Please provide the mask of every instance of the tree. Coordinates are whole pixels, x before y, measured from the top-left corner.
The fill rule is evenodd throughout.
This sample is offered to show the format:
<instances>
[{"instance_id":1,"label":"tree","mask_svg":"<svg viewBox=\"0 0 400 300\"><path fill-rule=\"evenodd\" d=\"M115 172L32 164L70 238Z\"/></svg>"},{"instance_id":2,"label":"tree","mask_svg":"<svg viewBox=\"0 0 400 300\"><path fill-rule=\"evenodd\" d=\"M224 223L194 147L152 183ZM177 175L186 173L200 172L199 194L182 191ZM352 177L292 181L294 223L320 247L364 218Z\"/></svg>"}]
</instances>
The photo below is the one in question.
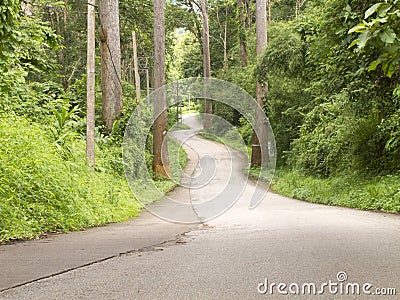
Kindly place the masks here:
<instances>
[{"instance_id":1,"label":"tree","mask_svg":"<svg viewBox=\"0 0 400 300\"><path fill-rule=\"evenodd\" d=\"M201 24L202 24L198 11L201 11L201 4L199 4L197 0L177 0L173 2L175 2L178 7L177 11L180 11L179 17L179 26L176 22L177 27L184 27L193 34L201 46L203 42L202 37L202 28Z\"/></svg>"},{"instance_id":2,"label":"tree","mask_svg":"<svg viewBox=\"0 0 400 300\"><path fill-rule=\"evenodd\" d=\"M115 121L121 113L123 108L122 95L121 72L121 55L120 42L119 19L119 7L118 0L100 0L100 36L101 44L102 66L101 78L102 84L102 115L106 133L111 133Z\"/></svg>"},{"instance_id":3,"label":"tree","mask_svg":"<svg viewBox=\"0 0 400 300\"><path fill-rule=\"evenodd\" d=\"M370 52L377 52L380 54L379 58L369 63L368 71L374 71L381 65L383 71L386 77L391 78L395 72L399 70L400 52L400 40L398 36L400 27L399 24L400 16L399 12L400 6L400 2L393 0L388 0L390 1L374 3L364 14L364 21L358 24L349 30L349 33L359 33L358 38L354 40L350 47L358 45L357 51L361 53L365 51Z\"/></svg>"},{"instance_id":4,"label":"tree","mask_svg":"<svg viewBox=\"0 0 400 300\"><path fill-rule=\"evenodd\" d=\"M0 29L0 66L5 62L7 57L12 53L15 47L16 42L16 38L13 32L15 30L14 26L18 25L18 16L19 18L18 12L20 9L20 5L18 1L11 0L0 3L0 16L2 20L2 25Z\"/></svg>"},{"instance_id":5,"label":"tree","mask_svg":"<svg viewBox=\"0 0 400 300\"><path fill-rule=\"evenodd\" d=\"M239 32L240 48L240 52L241 64L243 68L247 67L247 57L246 40L246 36L245 32L247 28L246 29L245 9L245 5L244 0L238 0L239 16Z\"/></svg>"},{"instance_id":6,"label":"tree","mask_svg":"<svg viewBox=\"0 0 400 300\"><path fill-rule=\"evenodd\" d=\"M219 11L219 5L217 5L215 9L216 13L216 18L218 25L222 30L220 30L219 35L218 43L222 46L223 50L223 68L225 69L228 67L227 46L228 24L229 6L225 5L224 9L224 13L221 17Z\"/></svg>"},{"instance_id":7,"label":"tree","mask_svg":"<svg viewBox=\"0 0 400 300\"><path fill-rule=\"evenodd\" d=\"M280 22L273 22L268 29L268 45L261 59L259 59L256 70L257 76L266 79L268 75L268 117L272 127L274 128L274 133L277 151L277 164L281 165L285 163L287 156L285 155L290 149L290 144L294 139L298 138L299 132L299 128L302 124L304 120L301 110L309 102L311 97L305 88L310 82L307 72L306 58L307 52L307 44L292 23L282 21Z\"/></svg>"},{"instance_id":8,"label":"tree","mask_svg":"<svg viewBox=\"0 0 400 300\"><path fill-rule=\"evenodd\" d=\"M87 32L88 36L87 47L87 99L86 128L86 154L87 160L92 167L96 166L95 165L95 6L95 0L89 0L88 4L87 25Z\"/></svg>"},{"instance_id":9,"label":"tree","mask_svg":"<svg viewBox=\"0 0 400 300\"><path fill-rule=\"evenodd\" d=\"M154 116L153 149L153 171L155 176L166 177L166 178L170 177L170 166L167 142L167 133L168 129L167 124L167 109L165 89L161 88L165 85L165 28L164 5L164 0L154 0L154 86L155 90L154 109Z\"/></svg>"},{"instance_id":10,"label":"tree","mask_svg":"<svg viewBox=\"0 0 400 300\"><path fill-rule=\"evenodd\" d=\"M208 14L207 9L207 0L201 0L201 9L203 28L203 65L204 73L203 75L206 80L211 77L211 66L210 57L209 34ZM207 87L208 81L205 85L204 109L205 117L204 124L204 128L207 129L211 127L212 123L211 114L213 113L212 104L207 98Z\"/></svg>"},{"instance_id":11,"label":"tree","mask_svg":"<svg viewBox=\"0 0 400 300\"><path fill-rule=\"evenodd\" d=\"M306 0L296 0L296 4L295 15L297 17L300 15L301 9L306 2Z\"/></svg>"},{"instance_id":12,"label":"tree","mask_svg":"<svg viewBox=\"0 0 400 300\"><path fill-rule=\"evenodd\" d=\"M182 78L197 77L201 77L203 73L203 57L202 53L201 48L197 39L190 31L184 35L178 41L177 47L175 49L176 59L178 68L178 71Z\"/></svg>"},{"instance_id":13,"label":"tree","mask_svg":"<svg viewBox=\"0 0 400 300\"><path fill-rule=\"evenodd\" d=\"M256 109L255 116L255 126L253 134L253 140L252 151L251 164L254 166L261 166L264 160L263 159L262 154L267 152L267 144L266 131L263 130L264 125L263 122L263 117L260 110ZM262 55L264 50L267 45L267 33L266 0L257 0L256 5L256 41L257 55L260 56ZM267 80L264 82L257 81L256 86L256 100L258 104L262 107L264 106L264 98L267 94L268 90L268 84Z\"/></svg>"}]
</instances>

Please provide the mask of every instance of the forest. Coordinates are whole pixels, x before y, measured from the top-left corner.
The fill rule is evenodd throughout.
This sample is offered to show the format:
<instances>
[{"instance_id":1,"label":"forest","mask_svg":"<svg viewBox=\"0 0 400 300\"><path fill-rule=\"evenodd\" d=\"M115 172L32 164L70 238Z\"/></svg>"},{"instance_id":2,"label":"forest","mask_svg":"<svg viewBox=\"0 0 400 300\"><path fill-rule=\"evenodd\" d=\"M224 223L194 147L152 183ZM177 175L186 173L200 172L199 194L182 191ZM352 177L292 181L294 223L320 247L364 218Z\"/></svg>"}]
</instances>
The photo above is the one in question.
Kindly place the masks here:
<instances>
[{"instance_id":1,"label":"forest","mask_svg":"<svg viewBox=\"0 0 400 300\"><path fill-rule=\"evenodd\" d=\"M273 191L295 198L325 204L396 213L400 213L400 0L265 0L267 40L261 55L257 55L256 0L164 0L165 22L161 23L152 0L97 0L92 6L95 12L95 80L94 133L96 162L92 165L86 160L87 50L87 30L88 2L80 0L3 0L0 7L0 242L38 237L49 232L65 232L129 219L138 215L142 207L133 197L125 178L121 150L124 131L130 116L150 91L159 86L153 62L156 58L155 25L162 24L165 36L165 83L191 77L212 77L230 82L242 88L257 99L256 84L263 83L267 88L261 100L274 132L278 157L276 174L272 186ZM253 130L237 111L219 103L211 103L213 114L222 117L238 128L248 146L252 145ZM207 75L203 64L204 46L204 12L208 15L210 69ZM136 34L140 74L140 92L135 84L132 31ZM168 178L154 176L155 183L166 193L176 184ZM147 168L152 172L153 151L151 137L146 148ZM171 161L172 173L185 163L185 152L179 149L180 161ZM118 98L121 106L110 114L107 103ZM209 108L193 98L194 107L201 112ZM176 120L175 113L169 113L167 122L173 124ZM258 174L259 168L253 166L249 173ZM169 147L177 149L178 145L171 139Z\"/></svg>"}]
</instances>

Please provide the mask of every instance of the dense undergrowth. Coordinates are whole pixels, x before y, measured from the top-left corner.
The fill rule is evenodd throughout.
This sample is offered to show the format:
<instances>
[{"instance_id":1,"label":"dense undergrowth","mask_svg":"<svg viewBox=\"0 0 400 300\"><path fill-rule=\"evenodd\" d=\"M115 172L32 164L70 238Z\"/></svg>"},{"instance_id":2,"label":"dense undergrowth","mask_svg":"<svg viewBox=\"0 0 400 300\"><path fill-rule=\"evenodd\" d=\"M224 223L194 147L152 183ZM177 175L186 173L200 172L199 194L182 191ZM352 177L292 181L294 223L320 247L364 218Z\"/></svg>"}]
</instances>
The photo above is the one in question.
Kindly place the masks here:
<instances>
[{"instance_id":1,"label":"dense undergrowth","mask_svg":"<svg viewBox=\"0 0 400 300\"><path fill-rule=\"evenodd\" d=\"M23 117L2 117L0 128L0 242L18 239L35 238L46 232L68 231L84 229L88 227L126 220L135 216L140 212L142 206L134 197L130 190L125 178L120 158L121 148L114 144L104 146L96 148L96 171L92 170L85 161L85 142L82 138L72 139L62 147L54 141L51 131L43 125L34 123ZM174 182L167 180L155 183L164 193L174 187ZM185 153L180 149L179 161L181 165L186 163ZM170 145L175 152L178 148L178 144L171 141ZM177 161L172 161L173 169L178 169Z\"/></svg>"},{"instance_id":2,"label":"dense undergrowth","mask_svg":"<svg viewBox=\"0 0 400 300\"><path fill-rule=\"evenodd\" d=\"M309 202L360 209L396 213L400 213L400 189L399 185L400 175L386 175L369 177L365 175L354 173L343 173L327 178L306 175L302 172L297 170L290 170L286 168L280 168L276 171L272 186L272 190L280 194L297 199L309 201ZM257 170L253 170L253 175L257 174Z\"/></svg>"},{"instance_id":3,"label":"dense undergrowth","mask_svg":"<svg viewBox=\"0 0 400 300\"><path fill-rule=\"evenodd\" d=\"M48 5L56 10L61 8L60 3L38 1L29 16L24 13L21 1L11 0L0 4L0 17L5 26L0 26L0 244L13 240L36 238L47 232L65 232L129 219L137 215L142 207L131 191L125 178L121 147L126 125L136 106L134 86L125 80L121 80L124 107L123 112L114 123L112 130L105 130L102 118L102 100L100 76L96 76L95 115L96 164L94 171L86 162L85 144L86 134L86 79L85 46L80 47L75 39L80 39L73 21L62 26L68 26L68 36L59 31L60 23L53 28L54 23L48 19ZM153 202L174 187L180 176L179 165L185 165L186 155L172 139L169 144L171 153L180 153L170 158L174 180L154 179L154 184L161 192L155 197L149 192L146 198ZM132 159L137 161L144 158L147 162L135 172L151 172L152 152L152 137L150 133L144 154L134 150ZM135 130L140 134L149 129L135 126ZM142 108L142 116L151 117L151 113ZM100 70L101 61L96 60L96 69ZM140 186L141 182L133 182L132 186ZM68 58L64 55L68 51Z\"/></svg>"}]
</instances>

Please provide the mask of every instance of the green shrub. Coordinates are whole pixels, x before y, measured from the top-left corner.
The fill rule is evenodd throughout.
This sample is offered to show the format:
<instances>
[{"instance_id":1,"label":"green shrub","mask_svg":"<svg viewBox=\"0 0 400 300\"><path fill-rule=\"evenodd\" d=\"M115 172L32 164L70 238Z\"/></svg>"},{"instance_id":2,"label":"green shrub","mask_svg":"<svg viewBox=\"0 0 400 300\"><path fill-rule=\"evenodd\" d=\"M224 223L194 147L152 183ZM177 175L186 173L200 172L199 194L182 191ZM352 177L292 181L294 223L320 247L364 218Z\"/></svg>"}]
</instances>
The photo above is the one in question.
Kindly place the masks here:
<instances>
[{"instance_id":1,"label":"green shrub","mask_svg":"<svg viewBox=\"0 0 400 300\"><path fill-rule=\"evenodd\" d=\"M273 183L272 188L275 191L286 196L315 203L355 208L367 210L377 210L387 212L400 212L400 188L399 183L400 179L400 175L391 175L371 177L367 177L363 174L346 172L338 174L329 178L321 178L314 176L306 176L303 171L283 169L277 169Z\"/></svg>"},{"instance_id":2,"label":"green shrub","mask_svg":"<svg viewBox=\"0 0 400 300\"><path fill-rule=\"evenodd\" d=\"M61 130L61 136L74 129L66 125L68 118L61 118L64 125L50 129L51 127L33 123L29 119L15 116L6 116L0 124L0 203L0 242L23 238L35 238L46 232L78 230L89 227L126 220L137 215L143 206L134 197L126 181L122 161L121 145L115 141L103 143L96 147L96 171L92 170L85 162L85 141L74 135L60 143L54 136L54 131ZM187 161L186 154L176 141L170 139L169 143L171 156L171 168L174 180L155 180L155 185L164 193L172 189L180 180L181 170ZM146 151L146 158L148 165L151 160L151 154ZM149 191L149 195L143 195L151 201L156 200ZM67 115L67 111L60 111L58 117ZM57 117L56 124L60 125L60 121Z\"/></svg>"},{"instance_id":3,"label":"green shrub","mask_svg":"<svg viewBox=\"0 0 400 300\"><path fill-rule=\"evenodd\" d=\"M124 220L137 215L141 207L133 197L123 175L107 167L106 163L114 156L115 149L97 149L97 157L99 166L105 166L104 171L100 172L93 172L87 165L84 159L85 155L85 144L83 140L78 139L70 143L71 156L65 159L62 152L51 139L49 133L45 131L41 125L30 123L27 119L19 117L6 117L0 124L0 202L0 241L4 242L11 239L36 237L45 232L77 230L87 227Z\"/></svg>"}]
</instances>

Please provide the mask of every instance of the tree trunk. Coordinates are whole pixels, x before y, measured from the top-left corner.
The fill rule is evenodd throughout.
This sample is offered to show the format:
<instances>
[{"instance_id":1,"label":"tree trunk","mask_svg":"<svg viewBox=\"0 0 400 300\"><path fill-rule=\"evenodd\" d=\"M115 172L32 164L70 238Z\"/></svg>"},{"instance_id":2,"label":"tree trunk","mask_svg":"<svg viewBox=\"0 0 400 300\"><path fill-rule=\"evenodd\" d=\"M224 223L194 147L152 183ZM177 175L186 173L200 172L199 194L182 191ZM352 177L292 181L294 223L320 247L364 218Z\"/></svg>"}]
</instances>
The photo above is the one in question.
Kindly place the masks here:
<instances>
[{"instance_id":1,"label":"tree trunk","mask_svg":"<svg viewBox=\"0 0 400 300\"><path fill-rule=\"evenodd\" d=\"M262 156L268 154L267 133L264 127L263 121L263 116L262 111L256 110L255 117L253 137L252 153L251 162L252 166L261 166L265 160L267 158ZM266 0L257 0L256 5L256 39L257 55L261 56L264 50L267 45L267 33ZM262 108L264 105L263 99L267 96L268 88L267 82L263 83L261 82L257 82L256 87L256 101Z\"/></svg>"},{"instance_id":2,"label":"tree trunk","mask_svg":"<svg viewBox=\"0 0 400 300\"><path fill-rule=\"evenodd\" d=\"M245 10L245 6L243 0L238 0L239 14L239 32L240 46L240 50L241 64L243 68L247 67L248 61L247 63L247 58L246 37L246 27Z\"/></svg>"},{"instance_id":3,"label":"tree trunk","mask_svg":"<svg viewBox=\"0 0 400 300\"><path fill-rule=\"evenodd\" d=\"M67 76L67 64L68 66L67 59L67 48L65 44L65 47L61 49L61 51L60 58L63 70L62 85L65 92L68 88L69 82ZM63 26L62 35L64 39L65 40L67 36L67 0L64 0L63 11Z\"/></svg>"},{"instance_id":4,"label":"tree trunk","mask_svg":"<svg viewBox=\"0 0 400 300\"><path fill-rule=\"evenodd\" d=\"M246 15L246 27L247 31L252 25L253 23L253 10L252 3L253 5L253 0L244 0Z\"/></svg>"},{"instance_id":5,"label":"tree trunk","mask_svg":"<svg viewBox=\"0 0 400 300\"><path fill-rule=\"evenodd\" d=\"M138 61L137 50L136 35L135 31L132 31L132 37L133 57L134 67L135 87L136 92L137 108L139 115L140 113L140 104L141 92L140 81L139 70Z\"/></svg>"},{"instance_id":6,"label":"tree trunk","mask_svg":"<svg viewBox=\"0 0 400 300\"><path fill-rule=\"evenodd\" d=\"M26 16L32 16L32 0L27 0L25 1L21 1L21 8L25 15Z\"/></svg>"},{"instance_id":7,"label":"tree trunk","mask_svg":"<svg viewBox=\"0 0 400 300\"><path fill-rule=\"evenodd\" d=\"M296 0L295 16L298 17L300 15L302 6L306 3L306 0Z\"/></svg>"},{"instance_id":8,"label":"tree trunk","mask_svg":"<svg viewBox=\"0 0 400 300\"><path fill-rule=\"evenodd\" d=\"M146 57L146 93L148 101L150 100L149 98L150 92L150 88L149 71L149 64L148 57Z\"/></svg>"},{"instance_id":9,"label":"tree trunk","mask_svg":"<svg viewBox=\"0 0 400 300\"><path fill-rule=\"evenodd\" d=\"M154 110L154 125L153 148L153 173L157 176L170 178L170 166L167 143L167 133L168 129L167 124L167 106L165 89L161 88L165 83L165 39L164 0L154 0L154 87L155 91Z\"/></svg>"},{"instance_id":10,"label":"tree trunk","mask_svg":"<svg viewBox=\"0 0 400 300\"><path fill-rule=\"evenodd\" d=\"M223 42L223 47L224 53L223 52L224 62L223 66L225 70L228 66L227 49L227 36L228 18L228 6L226 6L225 13L224 33Z\"/></svg>"},{"instance_id":11,"label":"tree trunk","mask_svg":"<svg viewBox=\"0 0 400 300\"><path fill-rule=\"evenodd\" d=\"M227 50L227 39L228 19L228 6L226 6L225 9L224 23L222 25L222 23L219 16L219 10L217 6L216 11L216 15L218 22L220 28L224 28L223 29L219 34L221 43L223 48L223 69L227 69L228 65Z\"/></svg>"},{"instance_id":12,"label":"tree trunk","mask_svg":"<svg viewBox=\"0 0 400 300\"><path fill-rule=\"evenodd\" d=\"M208 97L208 89L207 87L209 83L207 79L211 77L210 50L209 45L209 28L208 19L207 4L207 0L201 0L201 8L203 27L203 69L205 81L204 98L204 111L205 115L204 124L204 129L210 128L212 124L212 120L211 116L213 112L212 105L211 101L207 99Z\"/></svg>"},{"instance_id":13,"label":"tree trunk","mask_svg":"<svg viewBox=\"0 0 400 300\"><path fill-rule=\"evenodd\" d=\"M91 167L95 167L95 6L95 0L88 0L87 31L87 98L86 105L87 109L86 118L86 123L87 127L86 134L86 154L87 160Z\"/></svg>"},{"instance_id":14,"label":"tree trunk","mask_svg":"<svg viewBox=\"0 0 400 300\"><path fill-rule=\"evenodd\" d=\"M114 123L121 113L123 107L122 96L121 73L121 54L120 43L119 20L119 15L118 0L100 0L100 38L101 42L102 68L101 74L102 90L102 117L106 133L110 133Z\"/></svg>"}]
</instances>

